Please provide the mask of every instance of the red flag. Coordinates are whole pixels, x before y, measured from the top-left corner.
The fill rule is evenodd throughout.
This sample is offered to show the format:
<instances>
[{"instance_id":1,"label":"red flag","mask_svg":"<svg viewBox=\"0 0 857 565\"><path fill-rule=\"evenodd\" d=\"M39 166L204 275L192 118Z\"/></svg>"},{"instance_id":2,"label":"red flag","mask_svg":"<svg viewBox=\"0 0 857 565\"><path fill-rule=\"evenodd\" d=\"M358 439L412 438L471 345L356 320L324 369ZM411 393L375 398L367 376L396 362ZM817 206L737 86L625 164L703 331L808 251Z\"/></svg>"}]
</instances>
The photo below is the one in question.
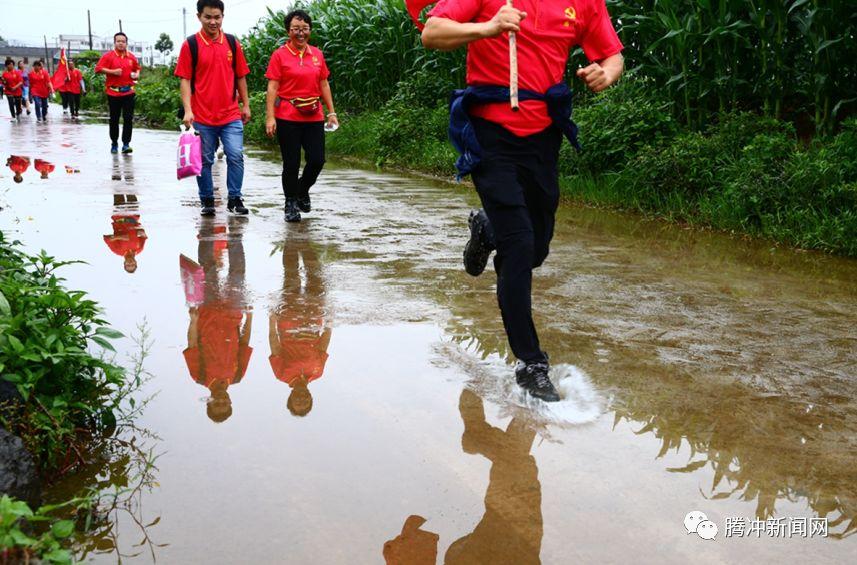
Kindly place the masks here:
<instances>
[{"instance_id":1,"label":"red flag","mask_svg":"<svg viewBox=\"0 0 857 565\"><path fill-rule=\"evenodd\" d=\"M405 0L406 7L415 25L421 32L425 25L419 20L420 13L428 6L436 3L438 0Z\"/></svg>"},{"instance_id":2,"label":"red flag","mask_svg":"<svg viewBox=\"0 0 857 565\"><path fill-rule=\"evenodd\" d=\"M68 62L66 57L64 47L61 51L59 64L51 80L54 90L57 90L66 83L71 81L68 66Z\"/></svg>"}]
</instances>

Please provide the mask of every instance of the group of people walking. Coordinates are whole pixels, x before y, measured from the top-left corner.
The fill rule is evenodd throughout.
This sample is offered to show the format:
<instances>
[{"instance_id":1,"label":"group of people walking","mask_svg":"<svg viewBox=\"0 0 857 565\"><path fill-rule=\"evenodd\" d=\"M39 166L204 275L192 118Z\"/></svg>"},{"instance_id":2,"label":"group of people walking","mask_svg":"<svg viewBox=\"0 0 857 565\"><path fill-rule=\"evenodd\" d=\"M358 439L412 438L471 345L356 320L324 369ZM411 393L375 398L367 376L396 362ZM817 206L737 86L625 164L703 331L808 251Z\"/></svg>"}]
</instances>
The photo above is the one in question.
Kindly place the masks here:
<instances>
[{"instance_id":1,"label":"group of people walking","mask_svg":"<svg viewBox=\"0 0 857 565\"><path fill-rule=\"evenodd\" d=\"M198 33L188 38L181 47L175 71L181 82L183 123L199 132L202 144L202 170L197 179L202 216L212 216L216 213L211 169L217 147L222 145L227 165L227 212L240 215L248 214L242 195L244 169L243 148L243 130L251 115L246 77L250 71L240 43L235 37L222 31L224 4L219 0L198 0L197 15L202 27ZM317 180L325 161L324 128L339 126L328 79L329 73L322 51L308 44L312 28L312 19L304 10L294 10L284 17L289 40L273 53L267 68L266 131L269 136L277 136L283 161L282 186L285 198L284 216L287 222L301 221L301 213L311 212L310 189ZM303 172L299 173L302 148L307 158Z\"/></svg>"},{"instance_id":2,"label":"group of people walking","mask_svg":"<svg viewBox=\"0 0 857 565\"><path fill-rule=\"evenodd\" d=\"M52 76L45 67L44 62L39 59L33 62L29 71L24 61L19 61L16 66L14 59L8 58L5 62L6 70L0 75L3 85L3 93L7 99L12 119L19 122L22 114L31 115L31 107L34 108L37 122L47 122L48 100L57 92L60 96L64 112L74 118L78 118L82 93L85 93L85 82L81 71L75 68L75 63L69 60L60 77Z\"/></svg>"}]
</instances>

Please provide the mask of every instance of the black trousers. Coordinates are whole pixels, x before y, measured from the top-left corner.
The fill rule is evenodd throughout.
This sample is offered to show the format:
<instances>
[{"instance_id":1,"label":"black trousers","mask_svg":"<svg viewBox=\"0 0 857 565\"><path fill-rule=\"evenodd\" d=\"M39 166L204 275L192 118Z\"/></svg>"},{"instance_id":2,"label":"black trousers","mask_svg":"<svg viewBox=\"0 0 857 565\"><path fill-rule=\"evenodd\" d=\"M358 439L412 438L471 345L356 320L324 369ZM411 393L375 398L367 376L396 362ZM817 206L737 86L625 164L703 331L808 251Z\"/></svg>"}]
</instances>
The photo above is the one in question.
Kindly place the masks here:
<instances>
[{"instance_id":1,"label":"black trousers","mask_svg":"<svg viewBox=\"0 0 857 565\"><path fill-rule=\"evenodd\" d=\"M474 130L483 151L482 161L471 174L484 209L492 225L497 252L494 261L497 278L497 292L498 302L510 346L515 356L525 362L538 362L547 360L541 349L532 317L531 299L532 270L541 265L548 255L559 198L557 163L562 136L560 130L553 126L531 136L518 137L499 125L482 119L472 118Z\"/></svg>"},{"instance_id":2,"label":"black trousers","mask_svg":"<svg viewBox=\"0 0 857 565\"><path fill-rule=\"evenodd\" d=\"M11 117L14 118L22 114L22 96L17 96L7 95L7 99L10 111Z\"/></svg>"},{"instance_id":3,"label":"black trousers","mask_svg":"<svg viewBox=\"0 0 857 565\"><path fill-rule=\"evenodd\" d=\"M80 104L81 98L81 94L68 93L68 100L69 108L71 115L76 116L79 114Z\"/></svg>"},{"instance_id":4,"label":"black trousers","mask_svg":"<svg viewBox=\"0 0 857 565\"><path fill-rule=\"evenodd\" d=\"M119 132L119 119L121 114L123 120L122 137L123 144L129 144L132 137L133 122L134 116L135 94L124 96L108 96L109 114L109 132L110 138L113 143L117 143Z\"/></svg>"},{"instance_id":5,"label":"black trousers","mask_svg":"<svg viewBox=\"0 0 857 565\"><path fill-rule=\"evenodd\" d=\"M69 103L69 93L67 92L60 92L61 103L64 111L68 109Z\"/></svg>"},{"instance_id":6,"label":"black trousers","mask_svg":"<svg viewBox=\"0 0 857 565\"><path fill-rule=\"evenodd\" d=\"M277 119L277 135L283 161L282 184L284 194L287 198L307 196L310 188L314 185L325 163L325 151L324 126L323 122L300 122ZM302 173L299 178L301 152L302 147L305 155L305 164Z\"/></svg>"}]
</instances>

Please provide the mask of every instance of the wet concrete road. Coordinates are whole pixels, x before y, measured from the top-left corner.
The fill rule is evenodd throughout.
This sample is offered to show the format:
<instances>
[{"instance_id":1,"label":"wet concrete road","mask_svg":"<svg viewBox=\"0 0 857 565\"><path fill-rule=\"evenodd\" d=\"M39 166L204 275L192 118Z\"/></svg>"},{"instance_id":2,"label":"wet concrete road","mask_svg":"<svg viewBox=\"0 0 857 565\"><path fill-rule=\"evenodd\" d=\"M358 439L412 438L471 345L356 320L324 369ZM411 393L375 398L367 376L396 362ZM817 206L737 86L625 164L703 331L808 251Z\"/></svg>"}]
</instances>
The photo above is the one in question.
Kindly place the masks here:
<instances>
[{"instance_id":1,"label":"wet concrete road","mask_svg":"<svg viewBox=\"0 0 857 565\"><path fill-rule=\"evenodd\" d=\"M278 163L265 153L249 151L245 189L250 219L226 218L222 205L215 221L199 219L194 181L174 181L174 133L136 130L132 158L108 155L105 125L69 125L57 119L47 126L0 124L2 152L42 158L59 165L48 181L29 171L18 185L5 168L0 179L0 227L35 250L88 263L65 268L69 286L86 290L105 307L107 319L129 336L144 319L154 342L145 367L153 376L143 393L156 393L139 424L159 435L156 488L143 494L140 509L162 563L384 563L397 563L784 562L843 563L857 560L857 442L857 262L669 226L605 212L566 207L561 211L552 254L536 276L534 304L544 346L551 354L565 401L550 407L529 403L515 391L490 275L471 280L460 266L468 210L476 201L467 191L419 179L328 165L313 193L314 211L299 225L283 224ZM719 529L715 542L685 532L685 514L701 510ZM139 527L123 517L117 538L124 553L135 553ZM793 532L805 518L808 531L827 520L827 537ZM738 537L735 525L743 519L764 531ZM115 552L87 555L94 562L116 562ZM216 165L216 186L223 185L224 163ZM152 561L148 547L131 563ZM65 163L81 169L66 175Z\"/></svg>"}]
</instances>

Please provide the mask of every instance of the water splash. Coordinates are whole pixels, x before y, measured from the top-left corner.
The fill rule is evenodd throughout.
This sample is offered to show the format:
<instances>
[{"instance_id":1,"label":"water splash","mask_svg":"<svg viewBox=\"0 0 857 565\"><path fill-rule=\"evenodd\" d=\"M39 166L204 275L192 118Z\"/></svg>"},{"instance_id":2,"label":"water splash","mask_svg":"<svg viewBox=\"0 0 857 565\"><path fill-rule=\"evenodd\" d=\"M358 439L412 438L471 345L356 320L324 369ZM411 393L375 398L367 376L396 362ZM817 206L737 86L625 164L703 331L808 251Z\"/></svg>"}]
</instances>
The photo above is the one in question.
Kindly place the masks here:
<instances>
[{"instance_id":1,"label":"water splash","mask_svg":"<svg viewBox=\"0 0 857 565\"><path fill-rule=\"evenodd\" d=\"M603 398L595 388L586 373L574 365L562 364L551 367L550 376L560 394L561 401L548 403L534 398L515 385L513 379L506 379L510 386L506 386L509 401L519 408L525 408L532 414L534 419L547 423L567 427L582 425L594 422L603 414L605 403Z\"/></svg>"}]
</instances>

